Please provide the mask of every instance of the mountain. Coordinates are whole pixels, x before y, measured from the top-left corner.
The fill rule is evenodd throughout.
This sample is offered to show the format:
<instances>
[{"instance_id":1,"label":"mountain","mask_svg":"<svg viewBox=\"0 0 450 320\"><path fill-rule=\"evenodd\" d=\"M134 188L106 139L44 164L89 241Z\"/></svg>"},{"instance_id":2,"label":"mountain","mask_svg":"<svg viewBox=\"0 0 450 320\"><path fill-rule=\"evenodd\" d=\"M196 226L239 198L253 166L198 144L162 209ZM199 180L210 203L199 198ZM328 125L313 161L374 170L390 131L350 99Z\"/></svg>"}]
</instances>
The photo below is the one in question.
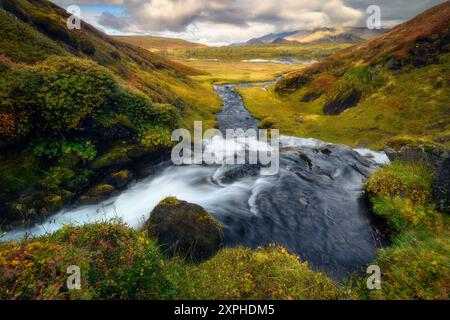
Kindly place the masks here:
<instances>
[{"instance_id":1,"label":"mountain","mask_svg":"<svg viewBox=\"0 0 450 320\"><path fill-rule=\"evenodd\" d=\"M291 99L298 109L314 110L315 114L332 116L333 119L323 117L324 121L333 121L326 128L334 133L334 137L343 132L354 132L356 141L375 141L377 145L386 145L393 140L424 139L450 146L450 138L450 2L447 1L390 30L376 38L341 51L310 67L287 74L277 84L275 90L282 99ZM311 127L320 124L317 120ZM304 123L305 128L310 124Z\"/></svg>"},{"instance_id":2,"label":"mountain","mask_svg":"<svg viewBox=\"0 0 450 320\"><path fill-rule=\"evenodd\" d=\"M348 27L343 27L341 28L317 28L309 30L298 30L280 33L273 33L260 37L251 39L244 43L239 45L265 44L290 43L305 43L328 42L349 42L356 43L371 39L385 32L387 30L370 30L366 28Z\"/></svg>"},{"instance_id":3,"label":"mountain","mask_svg":"<svg viewBox=\"0 0 450 320\"><path fill-rule=\"evenodd\" d=\"M115 40L83 21L80 29L69 30L66 25L68 15L64 9L47 0L0 0L0 172L0 225L7 221L33 221L75 201L89 202L110 194L139 173L137 162L157 156L169 148L171 131L181 125L188 128L192 124L191 117L207 117L218 100L212 89L194 81L189 76L201 73L197 70L161 57L144 49Z\"/></svg>"},{"instance_id":4,"label":"mountain","mask_svg":"<svg viewBox=\"0 0 450 320\"><path fill-rule=\"evenodd\" d=\"M112 36L112 38L121 42L128 43L153 52L165 50L189 49L194 48L206 48L207 46L203 44L197 43L193 43L185 40L172 38L160 37L144 35L136 35L132 36Z\"/></svg>"}]
</instances>

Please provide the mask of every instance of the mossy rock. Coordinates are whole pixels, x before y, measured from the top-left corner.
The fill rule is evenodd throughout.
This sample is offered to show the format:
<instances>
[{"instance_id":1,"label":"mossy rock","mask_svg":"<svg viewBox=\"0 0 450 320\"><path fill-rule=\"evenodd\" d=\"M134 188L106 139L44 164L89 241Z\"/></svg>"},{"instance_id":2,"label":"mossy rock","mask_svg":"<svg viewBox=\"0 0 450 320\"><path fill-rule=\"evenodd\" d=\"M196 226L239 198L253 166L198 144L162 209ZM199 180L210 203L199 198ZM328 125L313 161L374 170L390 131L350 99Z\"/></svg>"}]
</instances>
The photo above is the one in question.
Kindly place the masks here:
<instances>
[{"instance_id":1,"label":"mossy rock","mask_svg":"<svg viewBox=\"0 0 450 320\"><path fill-rule=\"evenodd\" d=\"M219 223L207 212L200 206L170 197L160 202L151 213L150 217L145 227L151 237L155 237L166 253L170 256L178 255L182 257L187 261L192 262L202 261L214 255L223 245L224 236L223 231Z\"/></svg>"},{"instance_id":2,"label":"mossy rock","mask_svg":"<svg viewBox=\"0 0 450 320\"><path fill-rule=\"evenodd\" d=\"M80 197L80 202L83 204L91 204L100 202L105 199L112 195L112 194L115 190L114 186L113 186L109 184L99 184L90 189L87 193Z\"/></svg>"},{"instance_id":3,"label":"mossy rock","mask_svg":"<svg viewBox=\"0 0 450 320\"><path fill-rule=\"evenodd\" d=\"M161 150L156 149L152 149L147 147L140 144L118 144L107 151L91 162L90 167L94 169L113 168L120 169L132 162L148 155L153 154Z\"/></svg>"},{"instance_id":4,"label":"mossy rock","mask_svg":"<svg viewBox=\"0 0 450 320\"><path fill-rule=\"evenodd\" d=\"M128 170L123 170L112 173L105 180L105 182L114 186L117 188L122 188L126 186L131 180L133 177L133 173Z\"/></svg>"},{"instance_id":5,"label":"mossy rock","mask_svg":"<svg viewBox=\"0 0 450 320\"><path fill-rule=\"evenodd\" d=\"M29 222L38 220L39 218L48 216L63 208L72 198L72 193L63 189L53 192L37 191L26 194L15 200L9 204L9 207L13 216L11 218L12 221L17 220L21 220L27 223Z\"/></svg>"}]
</instances>

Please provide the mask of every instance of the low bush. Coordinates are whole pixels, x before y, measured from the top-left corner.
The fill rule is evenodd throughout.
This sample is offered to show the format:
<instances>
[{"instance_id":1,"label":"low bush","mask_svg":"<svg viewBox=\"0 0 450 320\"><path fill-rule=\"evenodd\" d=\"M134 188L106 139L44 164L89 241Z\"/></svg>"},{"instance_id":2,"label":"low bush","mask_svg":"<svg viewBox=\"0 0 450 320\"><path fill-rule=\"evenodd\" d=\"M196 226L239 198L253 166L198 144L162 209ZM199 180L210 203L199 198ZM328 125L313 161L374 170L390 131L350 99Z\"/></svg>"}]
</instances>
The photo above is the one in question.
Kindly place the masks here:
<instances>
[{"instance_id":1,"label":"low bush","mask_svg":"<svg viewBox=\"0 0 450 320\"><path fill-rule=\"evenodd\" d=\"M46 141L41 141L33 145L31 149L34 154L40 157L44 156L50 159L63 157L61 156L72 153L79 157L80 159L85 160L93 160L96 156L97 152L95 147L90 140L86 140L80 139L76 139L73 141L66 140Z\"/></svg>"},{"instance_id":2,"label":"low bush","mask_svg":"<svg viewBox=\"0 0 450 320\"><path fill-rule=\"evenodd\" d=\"M297 256L291 254L281 247L276 245L254 250L247 248L241 248L225 249L211 259L197 266L192 266L187 274L188 284L181 293L181 298L186 299L347 299L351 297L349 292L322 273L310 270L306 262L301 262Z\"/></svg>"}]
</instances>

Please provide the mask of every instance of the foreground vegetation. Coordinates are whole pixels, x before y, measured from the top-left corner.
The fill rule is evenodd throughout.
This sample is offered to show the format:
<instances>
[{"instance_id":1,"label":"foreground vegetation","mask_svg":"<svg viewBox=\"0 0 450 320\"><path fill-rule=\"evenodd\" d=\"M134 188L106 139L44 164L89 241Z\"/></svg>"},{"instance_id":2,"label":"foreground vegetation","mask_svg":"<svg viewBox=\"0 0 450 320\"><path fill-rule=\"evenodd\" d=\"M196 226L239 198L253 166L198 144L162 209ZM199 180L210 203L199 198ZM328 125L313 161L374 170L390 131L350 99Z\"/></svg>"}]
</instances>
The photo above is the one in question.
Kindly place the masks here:
<instances>
[{"instance_id":1,"label":"foreground vegetation","mask_svg":"<svg viewBox=\"0 0 450 320\"><path fill-rule=\"evenodd\" d=\"M349 292L322 274L310 270L307 265L281 247L275 246L253 250L244 248L224 249L208 261L197 264L187 264L179 258L168 258L152 238L143 231L136 231L116 222L75 227L66 227L53 235L34 239L25 240L19 243L0 243L0 299L220 299L334 299L351 297ZM66 285L67 277L67 267L71 265L78 265L81 270L81 290L68 290Z\"/></svg>"},{"instance_id":2,"label":"foreground vegetation","mask_svg":"<svg viewBox=\"0 0 450 320\"><path fill-rule=\"evenodd\" d=\"M77 227L66 226L54 234L37 238L25 239L17 243L0 243L0 298L5 299L445 299L449 298L450 273L449 216L437 212L431 198L431 184L433 180L433 169L424 164L394 162L379 171L370 178L365 187L373 207L374 214L383 220L391 237L391 245L380 250L377 258L371 263L379 266L381 270L381 290L367 290L366 277L354 273L344 285L336 282L322 273L309 269L308 264L278 245L272 245L254 250L240 247L223 249L205 261L193 262L182 255L173 255L171 249L159 245L155 234L142 230L132 230L118 221L113 221ZM68 290L66 286L67 277L66 270L69 265L78 265L81 270L81 290ZM173 198L168 198L161 206L182 203Z\"/></svg>"},{"instance_id":3,"label":"foreground vegetation","mask_svg":"<svg viewBox=\"0 0 450 320\"><path fill-rule=\"evenodd\" d=\"M365 187L373 207L374 213L385 221L391 236L391 246L381 249L377 258L373 263L380 267L382 275L382 289L374 291L365 290L365 282L361 281L356 285L362 298L381 299L450 299L450 266L448 261L450 254L450 238L449 219L448 215L437 212L436 207L432 200L432 187L434 169L425 164L417 164L401 162L395 162L379 171L369 179Z\"/></svg>"}]
</instances>

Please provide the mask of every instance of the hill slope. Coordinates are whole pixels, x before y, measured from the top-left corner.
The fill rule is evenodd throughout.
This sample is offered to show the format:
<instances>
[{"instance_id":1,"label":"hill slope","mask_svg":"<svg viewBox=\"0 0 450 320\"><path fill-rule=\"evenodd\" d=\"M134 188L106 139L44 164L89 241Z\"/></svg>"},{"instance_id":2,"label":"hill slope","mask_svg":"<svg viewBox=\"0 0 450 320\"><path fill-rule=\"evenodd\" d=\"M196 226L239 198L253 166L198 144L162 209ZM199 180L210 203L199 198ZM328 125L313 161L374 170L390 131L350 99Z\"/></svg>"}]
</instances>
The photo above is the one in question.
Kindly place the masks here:
<instances>
[{"instance_id":1,"label":"hill slope","mask_svg":"<svg viewBox=\"0 0 450 320\"><path fill-rule=\"evenodd\" d=\"M131 44L150 51L155 52L161 50L172 50L194 48L203 48L207 47L206 45L197 43L190 42L182 39L169 38L153 36L143 35L144 36L136 35L131 36L110 36L114 39L126 43Z\"/></svg>"},{"instance_id":2,"label":"hill slope","mask_svg":"<svg viewBox=\"0 0 450 320\"><path fill-rule=\"evenodd\" d=\"M190 79L190 75L200 74L197 70L169 60L137 47L114 40L83 21L81 30L69 30L66 26L67 12L47 0L0 0L0 171L0 225L6 221L24 220L28 222L49 214L74 201L98 201L124 186L138 170L136 165L140 160L158 156L170 147L170 132L181 125L190 128L192 117L209 120L220 103L211 88Z\"/></svg>"},{"instance_id":3,"label":"hill slope","mask_svg":"<svg viewBox=\"0 0 450 320\"><path fill-rule=\"evenodd\" d=\"M343 50L308 68L287 74L276 86L275 93L284 105L292 108L292 112L303 113L301 124L291 125L290 130L302 135L308 134L321 138L355 145L362 144L381 147L391 140L407 135L414 139L428 139L434 142L449 145L450 137L450 2L446 2L431 9L409 21L368 42Z\"/></svg>"}]
</instances>

